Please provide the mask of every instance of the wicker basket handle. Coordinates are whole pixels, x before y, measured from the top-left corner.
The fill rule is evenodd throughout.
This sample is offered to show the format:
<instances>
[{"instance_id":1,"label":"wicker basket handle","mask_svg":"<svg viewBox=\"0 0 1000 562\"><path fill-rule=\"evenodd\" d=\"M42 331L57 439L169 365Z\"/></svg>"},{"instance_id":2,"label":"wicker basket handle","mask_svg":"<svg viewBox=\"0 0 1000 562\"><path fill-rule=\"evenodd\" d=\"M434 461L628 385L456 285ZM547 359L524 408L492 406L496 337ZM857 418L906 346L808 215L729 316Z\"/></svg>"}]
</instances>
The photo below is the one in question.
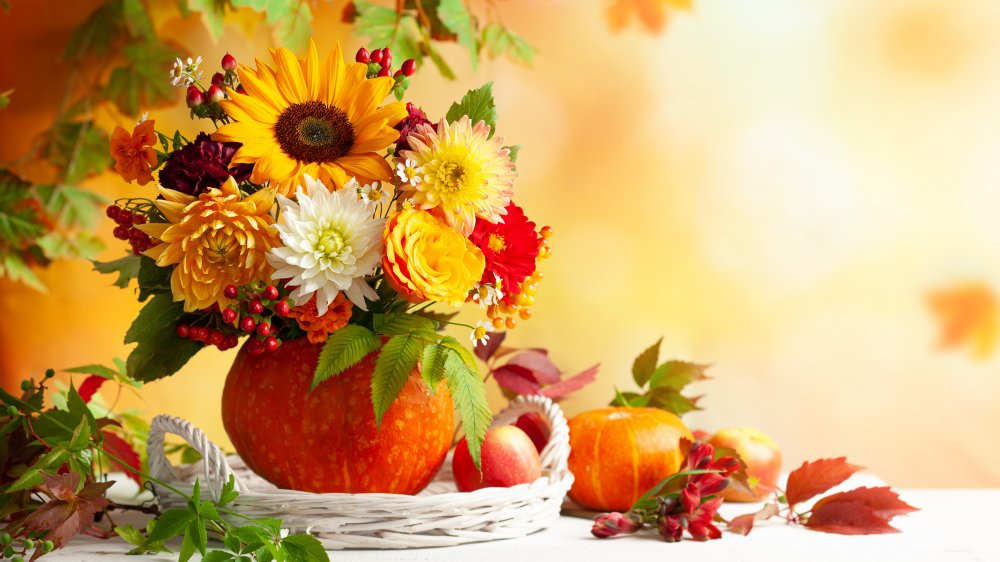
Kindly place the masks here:
<instances>
[{"instance_id":1,"label":"wicker basket handle","mask_svg":"<svg viewBox=\"0 0 1000 562\"><path fill-rule=\"evenodd\" d=\"M561 477L568 473L568 458L570 450L568 425L562 410L549 398L539 395L522 395L514 400L494 418L492 425L496 426L514 423L518 417L526 413L534 412L540 414L548 424L550 429L549 441L541 453L541 462L543 469L550 469L552 476Z\"/></svg>"},{"instance_id":2,"label":"wicker basket handle","mask_svg":"<svg viewBox=\"0 0 1000 562\"><path fill-rule=\"evenodd\" d=\"M186 420L174 416L160 415L154 418L151 424L147 444L148 461L150 474L155 477L170 482L175 482L180 480L176 470L166 458L164 438L169 433L180 437L202 455L204 472L201 481L203 493L217 501L223 488L230 476L234 477L235 488L239 493L247 492L248 488L234 472L228 463L223 452L205 436L201 430Z\"/></svg>"}]
</instances>

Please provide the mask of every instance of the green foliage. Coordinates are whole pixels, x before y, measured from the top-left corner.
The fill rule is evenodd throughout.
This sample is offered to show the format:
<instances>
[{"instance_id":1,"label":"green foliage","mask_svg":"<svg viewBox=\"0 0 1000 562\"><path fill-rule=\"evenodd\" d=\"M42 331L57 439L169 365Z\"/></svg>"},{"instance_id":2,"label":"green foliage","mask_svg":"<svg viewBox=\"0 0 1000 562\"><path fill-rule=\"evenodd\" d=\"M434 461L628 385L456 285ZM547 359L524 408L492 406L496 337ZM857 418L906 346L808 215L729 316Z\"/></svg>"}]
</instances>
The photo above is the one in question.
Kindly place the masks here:
<instances>
[{"instance_id":1,"label":"green foliage","mask_svg":"<svg viewBox=\"0 0 1000 562\"><path fill-rule=\"evenodd\" d=\"M151 296L163 294L172 294L171 287L171 282L172 268L168 267L161 267L156 265L155 260L145 256L139 256L139 269L137 277L137 281L139 290L138 301L144 302Z\"/></svg>"},{"instance_id":2,"label":"green foliage","mask_svg":"<svg viewBox=\"0 0 1000 562\"><path fill-rule=\"evenodd\" d=\"M474 72L477 68L479 60L479 45L477 28L464 0L439 0L437 8L437 13L442 23L457 36L458 43L467 48L469 52L471 67Z\"/></svg>"},{"instance_id":3,"label":"green foliage","mask_svg":"<svg viewBox=\"0 0 1000 562\"><path fill-rule=\"evenodd\" d=\"M311 390L316 388L319 384L331 377L339 375L345 370L359 363L364 357L378 349L381 345L381 340L369 329L357 324L349 324L330 335L319 356L314 374Z\"/></svg>"},{"instance_id":4,"label":"green foliage","mask_svg":"<svg viewBox=\"0 0 1000 562\"><path fill-rule=\"evenodd\" d=\"M657 365L662 338L644 351L634 361L632 370L633 378L643 392L622 392L616 389L611 405L625 407L652 407L662 409L679 416L691 411L700 409L697 404L700 397L688 397L681 393L690 383L707 379L705 372L709 366L681 361L671 360Z\"/></svg>"},{"instance_id":5,"label":"green foliage","mask_svg":"<svg viewBox=\"0 0 1000 562\"><path fill-rule=\"evenodd\" d=\"M203 347L201 343L178 337L174 328L184 314L183 302L174 302L171 295L165 293L154 296L143 308L126 333L124 343L138 343L127 358L127 371L130 377L146 383L175 373L196 353Z\"/></svg>"},{"instance_id":6,"label":"green foliage","mask_svg":"<svg viewBox=\"0 0 1000 562\"><path fill-rule=\"evenodd\" d=\"M444 355L444 371L448 387L459 412L465 432L470 454L476 467L479 468L481 464L481 447L492 418L487 400L485 384L474 364L470 365L455 348L456 341L452 338L444 338L452 340L452 345L442 345L441 351Z\"/></svg>"},{"instance_id":7,"label":"green foliage","mask_svg":"<svg viewBox=\"0 0 1000 562\"><path fill-rule=\"evenodd\" d=\"M312 32L313 15L307 0L230 0L228 3L233 9L248 8L265 15L267 23L273 27L275 43L295 51L304 49ZM180 5L185 16L194 13L199 14L214 41L219 41L223 36L227 3L220 0L181 0Z\"/></svg>"},{"instance_id":8,"label":"green foliage","mask_svg":"<svg viewBox=\"0 0 1000 562\"><path fill-rule=\"evenodd\" d=\"M113 284L120 288L127 288L132 279L134 279L139 275L140 267L140 257L130 253L118 259L107 262L92 261L95 271L106 274L114 273L118 276Z\"/></svg>"},{"instance_id":9,"label":"green foliage","mask_svg":"<svg viewBox=\"0 0 1000 562\"><path fill-rule=\"evenodd\" d=\"M81 120L63 120L56 123L45 135L39 154L60 171L66 183L75 184L93 175L103 172L111 166L112 160L109 149L108 133L88 119Z\"/></svg>"},{"instance_id":10,"label":"green foliage","mask_svg":"<svg viewBox=\"0 0 1000 562\"><path fill-rule=\"evenodd\" d=\"M480 121L485 121L490 127L490 138L495 133L497 117L496 108L492 92L493 83L489 82L478 88L467 92L460 101L452 104L446 115L448 122L452 123L457 121L463 116L468 116L474 124Z\"/></svg>"},{"instance_id":11,"label":"green foliage","mask_svg":"<svg viewBox=\"0 0 1000 562\"><path fill-rule=\"evenodd\" d=\"M380 427L382 418L394 401L417 365L425 344L417 335L401 335L392 336L383 347L376 361L371 383L371 398L377 423Z\"/></svg>"},{"instance_id":12,"label":"green foliage","mask_svg":"<svg viewBox=\"0 0 1000 562\"><path fill-rule=\"evenodd\" d=\"M175 58L176 51L156 41L150 41L127 45L122 52L126 60L125 64L114 69L101 93L103 97L114 103L120 112L126 115L138 115L141 107L161 104L175 100L175 92L165 76ZM107 135L104 139L105 151L107 148Z\"/></svg>"},{"instance_id":13,"label":"green foliage","mask_svg":"<svg viewBox=\"0 0 1000 562\"><path fill-rule=\"evenodd\" d=\"M422 352L421 359L421 373L424 381L432 393L435 393L438 385L445 375L444 370L444 362L445 356L441 344L437 343L432 343L425 346Z\"/></svg>"},{"instance_id":14,"label":"green foliage","mask_svg":"<svg viewBox=\"0 0 1000 562\"><path fill-rule=\"evenodd\" d=\"M500 23L491 23L483 28L480 38L480 45L493 59L505 55L512 61L528 65L532 65L537 51L521 37Z\"/></svg>"},{"instance_id":15,"label":"green foliage","mask_svg":"<svg viewBox=\"0 0 1000 562\"><path fill-rule=\"evenodd\" d=\"M0 110L4 109L9 106L11 100L11 96L15 90L12 89L0 92Z\"/></svg>"},{"instance_id":16,"label":"green foliage","mask_svg":"<svg viewBox=\"0 0 1000 562\"><path fill-rule=\"evenodd\" d=\"M381 336L392 336L408 334L418 334L431 339L436 338L435 333L438 328L438 323L432 319L407 313L399 313L395 314L375 314L373 320L373 325L375 333Z\"/></svg>"}]
</instances>

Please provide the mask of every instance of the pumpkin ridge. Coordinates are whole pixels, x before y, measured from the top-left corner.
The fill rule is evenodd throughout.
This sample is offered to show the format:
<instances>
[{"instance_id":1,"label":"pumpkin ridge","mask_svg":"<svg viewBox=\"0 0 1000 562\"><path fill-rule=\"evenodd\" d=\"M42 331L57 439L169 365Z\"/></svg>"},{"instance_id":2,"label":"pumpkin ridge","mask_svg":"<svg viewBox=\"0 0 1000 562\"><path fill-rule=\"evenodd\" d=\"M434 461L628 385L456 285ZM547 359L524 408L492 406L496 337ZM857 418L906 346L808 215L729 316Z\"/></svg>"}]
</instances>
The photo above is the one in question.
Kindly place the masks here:
<instances>
[{"instance_id":1,"label":"pumpkin ridge","mask_svg":"<svg viewBox=\"0 0 1000 562\"><path fill-rule=\"evenodd\" d=\"M633 489L632 497L635 498L641 497L638 490L639 480L639 470L638 447L636 435L632 428L626 425L626 429L629 440L632 459L633 485L632 491Z\"/></svg>"},{"instance_id":2,"label":"pumpkin ridge","mask_svg":"<svg viewBox=\"0 0 1000 562\"><path fill-rule=\"evenodd\" d=\"M591 483L597 497L598 501L602 504L606 503L604 497L599 476L601 465L599 462L594 462L591 474ZM608 419L603 419L594 442L594 449L592 458L599 459L600 444L601 438L608 423Z\"/></svg>"}]
</instances>

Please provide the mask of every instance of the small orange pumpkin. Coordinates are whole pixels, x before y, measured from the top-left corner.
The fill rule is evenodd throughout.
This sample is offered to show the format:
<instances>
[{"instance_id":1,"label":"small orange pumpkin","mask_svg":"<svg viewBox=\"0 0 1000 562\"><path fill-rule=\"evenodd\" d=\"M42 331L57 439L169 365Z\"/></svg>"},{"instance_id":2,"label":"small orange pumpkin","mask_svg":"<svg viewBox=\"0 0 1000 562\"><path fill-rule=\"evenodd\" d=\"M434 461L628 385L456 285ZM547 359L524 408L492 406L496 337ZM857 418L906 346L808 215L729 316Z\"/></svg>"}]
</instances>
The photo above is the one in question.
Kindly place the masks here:
<instances>
[{"instance_id":1,"label":"small orange pumpkin","mask_svg":"<svg viewBox=\"0 0 1000 562\"><path fill-rule=\"evenodd\" d=\"M680 447L680 439L692 440L692 434L678 417L666 411L650 408L605 408L582 413L569 422L571 451L568 466L576 479L568 495L577 503L589 509L607 511L626 511L648 490L664 478L680 470L684 452Z\"/></svg>"},{"instance_id":2,"label":"small orange pumpkin","mask_svg":"<svg viewBox=\"0 0 1000 562\"><path fill-rule=\"evenodd\" d=\"M284 342L275 352L252 356L244 347L240 350L227 378L223 394L222 412L225 429L235 448L250 469L279 487L303 491L357 493L370 492L414 494L426 487L441 466L451 444L453 429L453 407L447 386L442 382L432 395L416 369L382 419L381 430L376 426L370 395L371 378L377 353L370 354L356 365L322 383L310 393L309 388L322 345L312 344L303 338Z\"/></svg>"}]
</instances>

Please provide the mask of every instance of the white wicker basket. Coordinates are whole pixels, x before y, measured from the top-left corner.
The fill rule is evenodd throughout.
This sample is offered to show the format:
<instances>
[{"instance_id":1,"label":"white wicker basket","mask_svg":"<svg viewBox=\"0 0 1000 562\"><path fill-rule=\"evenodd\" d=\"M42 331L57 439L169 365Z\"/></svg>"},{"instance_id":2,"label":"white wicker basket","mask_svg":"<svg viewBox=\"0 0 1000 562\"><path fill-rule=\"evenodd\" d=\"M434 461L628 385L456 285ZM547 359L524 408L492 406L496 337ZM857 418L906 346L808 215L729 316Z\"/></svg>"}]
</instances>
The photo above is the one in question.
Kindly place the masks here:
<instances>
[{"instance_id":1,"label":"white wicker basket","mask_svg":"<svg viewBox=\"0 0 1000 562\"><path fill-rule=\"evenodd\" d=\"M282 518L284 527L294 533L307 532L319 538L327 549L358 548L387 549L446 546L524 536L545 528L560 516L560 508L574 478L568 469L569 442L568 427L561 409L547 398L539 396L524 396L516 399L494 419L493 425L510 424L523 413L537 412L547 420L551 428L550 440L542 452L542 477L534 482L506 488L487 488L467 493L458 493L452 480L450 454L433 482L418 495L376 494L311 493L279 489L248 470L238 456L226 456L197 428L187 421L172 416L158 416L153 420L148 441L149 470L152 475L187 493L197 477L205 496L217 499L224 483L233 475L240 495L230 508L246 516ZM203 461L175 468L164 456L164 437L166 433L177 434L203 455ZM180 507L184 500L168 490L156 489L159 500L163 507Z\"/></svg>"}]
</instances>

